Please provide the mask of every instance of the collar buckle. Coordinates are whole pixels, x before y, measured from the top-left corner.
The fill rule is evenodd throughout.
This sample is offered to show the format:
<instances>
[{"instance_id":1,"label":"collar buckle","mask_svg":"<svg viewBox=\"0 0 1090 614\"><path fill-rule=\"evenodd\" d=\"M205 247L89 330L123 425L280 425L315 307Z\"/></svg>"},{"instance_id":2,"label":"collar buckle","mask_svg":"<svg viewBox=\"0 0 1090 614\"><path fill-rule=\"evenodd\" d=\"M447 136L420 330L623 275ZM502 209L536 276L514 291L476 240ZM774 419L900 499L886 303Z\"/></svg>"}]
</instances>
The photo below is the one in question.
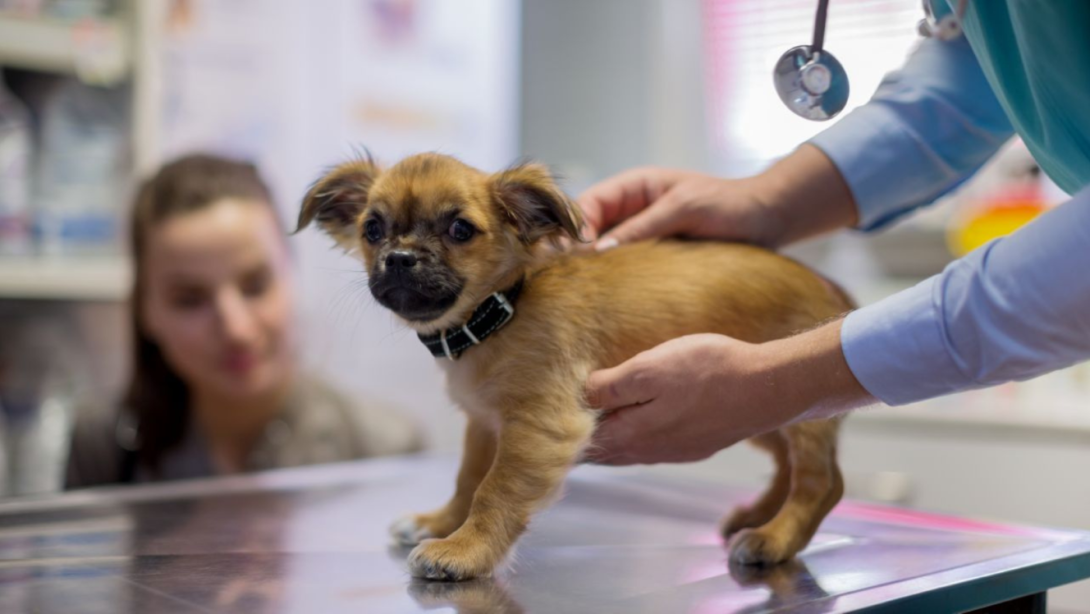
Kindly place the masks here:
<instances>
[{"instance_id":1,"label":"collar buckle","mask_svg":"<svg viewBox=\"0 0 1090 614\"><path fill-rule=\"evenodd\" d=\"M513 317L515 312L515 308L509 301L505 294L501 292L495 292L492 296L496 299L500 306L507 314L500 324L505 323Z\"/></svg>"},{"instance_id":2,"label":"collar buckle","mask_svg":"<svg viewBox=\"0 0 1090 614\"><path fill-rule=\"evenodd\" d=\"M463 324L428 335L419 335L420 339L434 356L454 361L468 348L482 343L487 336L506 325L515 315L514 301L518 298L522 285L522 281L507 290L494 292L478 307L468 321Z\"/></svg>"}]
</instances>

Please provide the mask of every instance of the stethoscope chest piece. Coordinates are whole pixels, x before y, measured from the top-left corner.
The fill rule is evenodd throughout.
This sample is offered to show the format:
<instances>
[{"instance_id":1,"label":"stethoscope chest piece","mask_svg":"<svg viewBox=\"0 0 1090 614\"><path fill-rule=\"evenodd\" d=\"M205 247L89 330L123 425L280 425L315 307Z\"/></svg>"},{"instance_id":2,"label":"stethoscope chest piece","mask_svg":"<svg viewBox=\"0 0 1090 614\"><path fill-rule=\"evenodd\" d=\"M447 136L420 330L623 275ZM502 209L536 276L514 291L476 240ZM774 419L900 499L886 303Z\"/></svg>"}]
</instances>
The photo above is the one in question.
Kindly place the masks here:
<instances>
[{"instance_id":1,"label":"stethoscope chest piece","mask_svg":"<svg viewBox=\"0 0 1090 614\"><path fill-rule=\"evenodd\" d=\"M812 52L811 46L803 45L792 48L783 54L774 68L774 84L779 97L788 108L801 117L812 120L828 120L842 111L846 105L849 95L849 81L845 70L838 60L827 51Z\"/></svg>"}]
</instances>

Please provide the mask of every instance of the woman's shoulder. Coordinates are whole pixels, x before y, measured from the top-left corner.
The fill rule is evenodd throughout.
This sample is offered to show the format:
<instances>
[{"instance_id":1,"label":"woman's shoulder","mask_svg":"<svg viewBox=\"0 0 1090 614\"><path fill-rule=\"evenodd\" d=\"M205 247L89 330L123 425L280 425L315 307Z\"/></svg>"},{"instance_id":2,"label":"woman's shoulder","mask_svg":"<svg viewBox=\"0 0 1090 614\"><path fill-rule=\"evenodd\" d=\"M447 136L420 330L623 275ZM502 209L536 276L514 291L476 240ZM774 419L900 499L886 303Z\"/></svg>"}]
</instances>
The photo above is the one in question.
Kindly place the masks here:
<instances>
[{"instance_id":1,"label":"woman's shoulder","mask_svg":"<svg viewBox=\"0 0 1090 614\"><path fill-rule=\"evenodd\" d=\"M356 457L369 457L411 453L425 449L424 440L421 431L409 412L395 404L348 394L322 378L308 374L300 378L297 388L297 410L301 412L303 420L311 422L325 422L327 427L343 429L341 436L349 436Z\"/></svg>"}]
</instances>

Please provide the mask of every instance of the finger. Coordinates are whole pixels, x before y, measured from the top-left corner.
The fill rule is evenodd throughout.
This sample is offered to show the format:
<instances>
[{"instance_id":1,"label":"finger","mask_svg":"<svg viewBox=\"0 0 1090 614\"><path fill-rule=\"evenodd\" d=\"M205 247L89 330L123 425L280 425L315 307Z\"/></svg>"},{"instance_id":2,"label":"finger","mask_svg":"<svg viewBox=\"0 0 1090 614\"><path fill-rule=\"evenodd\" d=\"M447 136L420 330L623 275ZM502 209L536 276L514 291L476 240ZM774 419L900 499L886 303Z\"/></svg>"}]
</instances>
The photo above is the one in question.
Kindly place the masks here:
<instances>
[{"instance_id":1,"label":"finger","mask_svg":"<svg viewBox=\"0 0 1090 614\"><path fill-rule=\"evenodd\" d=\"M586 190L577 198L577 203L583 211L586 224L585 235L592 240L620 221L635 214L649 205L652 200L662 191L662 181L656 177L654 169L639 168L623 172L596 184Z\"/></svg>"},{"instance_id":2,"label":"finger","mask_svg":"<svg viewBox=\"0 0 1090 614\"><path fill-rule=\"evenodd\" d=\"M646 239L669 236L679 234L685 227L685 220L679 216L677 208L672 206L673 197L668 193L644 210L622 222L599 239L595 248L601 251L620 245Z\"/></svg>"},{"instance_id":3,"label":"finger","mask_svg":"<svg viewBox=\"0 0 1090 614\"><path fill-rule=\"evenodd\" d=\"M589 462L606 465L631 465L651 460L645 447L651 439L652 424L650 420L660 408L656 401L645 404L620 408L603 419L595 431L591 444L586 453L586 457Z\"/></svg>"},{"instance_id":4,"label":"finger","mask_svg":"<svg viewBox=\"0 0 1090 614\"><path fill-rule=\"evenodd\" d=\"M615 367L592 372L585 385L585 394L587 402L591 407L607 413L623 407L645 403L653 399L647 375L643 367L630 360Z\"/></svg>"},{"instance_id":5,"label":"finger","mask_svg":"<svg viewBox=\"0 0 1090 614\"><path fill-rule=\"evenodd\" d=\"M603 229L605 213L604 209L612 207L614 202L624 194L621 187L617 182L615 177L594 185L585 191L576 199L576 203L582 211L584 223L581 231L584 238L591 241L595 240Z\"/></svg>"},{"instance_id":6,"label":"finger","mask_svg":"<svg viewBox=\"0 0 1090 614\"><path fill-rule=\"evenodd\" d=\"M595 430L591 441L583 454L583 459L588 463L607 465L623 465L628 464L623 445L618 446L618 439L626 440L627 436L623 432L626 427L622 426L618 428L617 424L630 408L620 408L614 413L609 414L600 421Z\"/></svg>"},{"instance_id":7,"label":"finger","mask_svg":"<svg viewBox=\"0 0 1090 614\"><path fill-rule=\"evenodd\" d=\"M546 251L555 253L558 252L565 252L574 250L575 243L573 243L572 239L566 236L556 237L555 242L545 242L544 247Z\"/></svg>"}]
</instances>

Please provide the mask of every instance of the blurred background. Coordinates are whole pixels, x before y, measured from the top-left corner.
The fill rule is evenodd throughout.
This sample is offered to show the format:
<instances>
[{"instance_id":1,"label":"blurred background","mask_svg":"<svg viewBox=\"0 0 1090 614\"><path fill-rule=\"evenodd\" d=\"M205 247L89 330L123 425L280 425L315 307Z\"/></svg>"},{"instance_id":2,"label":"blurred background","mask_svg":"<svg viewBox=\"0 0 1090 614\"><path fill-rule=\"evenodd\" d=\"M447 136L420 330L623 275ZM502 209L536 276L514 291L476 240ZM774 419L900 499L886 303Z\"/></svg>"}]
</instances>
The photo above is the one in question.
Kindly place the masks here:
<instances>
[{"instance_id":1,"label":"blurred background","mask_svg":"<svg viewBox=\"0 0 1090 614\"><path fill-rule=\"evenodd\" d=\"M571 195L609 175L635 165L669 165L734 177L753 174L826 126L797 118L781 105L771 85L772 64L786 48L810 42L814 3L795 0L0 0L0 439L0 493L11 496L60 489L75 407L89 401L116 402L129 366L125 303L132 283L126 247L126 214L134 186L166 160L196 150L250 159L270 183L284 224L292 228L301 196L322 170L365 145L380 161L392 162L409 153L437 150L494 171L525 155L553 166ZM1002 520L1090 529L1090 486L1080 473L1090 462L1090 368L1081 366L1035 380L902 408L858 412L846 423L841 452L851 497ZM308 231L292 237L305 364L344 390L399 405L421 425L433 450L457 450L462 419L446 398L438 369L416 339L358 288L362 265L332 249L324 234ZM1015 140L977 178L933 207L880 234L846 232L787 250L840 282L864 305L936 273L953 257L1065 198L1039 173L1023 147ZM843 0L832 4L826 41L852 75L851 107L866 102L884 73L898 66L918 39L919 3L912 0ZM740 446L699 465L631 469L759 485L771 470L765 458ZM1073 606L1090 603L1090 590L1067 599Z\"/></svg>"}]
</instances>

